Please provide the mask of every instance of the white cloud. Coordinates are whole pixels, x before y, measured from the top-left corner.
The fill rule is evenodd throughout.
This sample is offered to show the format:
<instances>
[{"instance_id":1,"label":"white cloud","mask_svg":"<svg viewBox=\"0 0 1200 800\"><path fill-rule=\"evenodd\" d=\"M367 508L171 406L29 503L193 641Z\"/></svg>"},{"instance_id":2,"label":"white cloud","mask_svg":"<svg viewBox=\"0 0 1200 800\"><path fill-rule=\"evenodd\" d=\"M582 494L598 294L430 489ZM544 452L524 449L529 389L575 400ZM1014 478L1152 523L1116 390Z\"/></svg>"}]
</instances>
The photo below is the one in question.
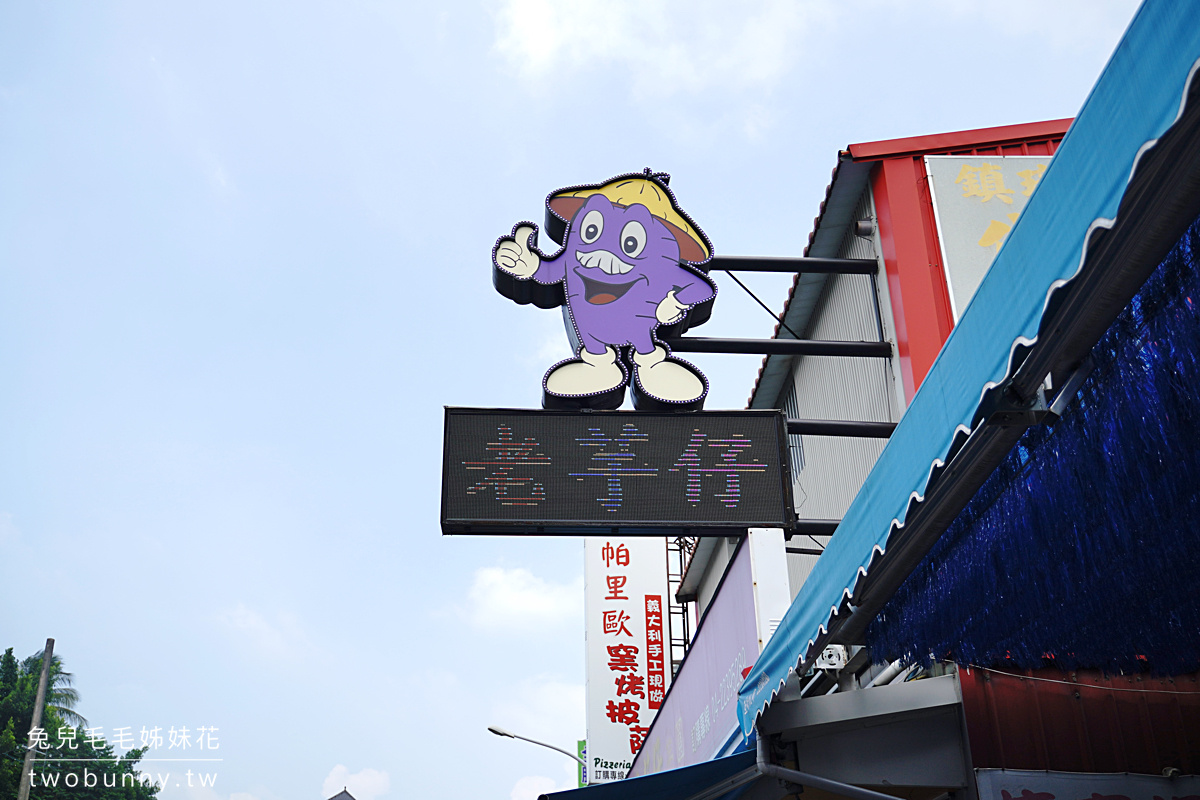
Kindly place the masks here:
<instances>
[{"instance_id":1,"label":"white cloud","mask_svg":"<svg viewBox=\"0 0 1200 800\"><path fill-rule=\"evenodd\" d=\"M1053 4L1040 0L923 0L919 0L923 13L946 15L956 19L973 21L971 25L963 29L964 40L973 40L985 48L989 38L997 34L1023 37L1030 48L1045 46L1058 50L1095 52L1098 42L1107 42L1109 47L1114 47L1142 0L1057 0ZM895 8L894 0L876 0L877 5ZM909 5L918 6L917 0L910 0ZM986 25L979 24L978 20L988 20Z\"/></svg>"},{"instance_id":2,"label":"white cloud","mask_svg":"<svg viewBox=\"0 0 1200 800\"><path fill-rule=\"evenodd\" d=\"M500 727L568 750L572 749L576 741L584 736L586 727L585 712L585 685L565 682L545 676L537 676L525 680L510 689L491 708L491 717Z\"/></svg>"},{"instance_id":3,"label":"white cloud","mask_svg":"<svg viewBox=\"0 0 1200 800\"><path fill-rule=\"evenodd\" d=\"M20 536L20 532L13 522L13 517L11 513L4 512L0 512L0 544L15 542Z\"/></svg>"},{"instance_id":4,"label":"white cloud","mask_svg":"<svg viewBox=\"0 0 1200 800\"><path fill-rule=\"evenodd\" d=\"M228 632L261 654L272 657L294 657L298 650L306 647L307 639L298 621L291 614L279 613L272 619L242 603L216 614L216 620Z\"/></svg>"},{"instance_id":5,"label":"white cloud","mask_svg":"<svg viewBox=\"0 0 1200 800\"><path fill-rule=\"evenodd\" d=\"M568 584L549 583L523 568L484 567L476 570L473 582L468 592L468 604L466 614L470 623L477 629L488 632L543 631L566 624L581 630L583 622L583 577L579 576Z\"/></svg>"},{"instance_id":6,"label":"white cloud","mask_svg":"<svg viewBox=\"0 0 1200 800\"><path fill-rule=\"evenodd\" d=\"M178 785L172 786L176 781L172 778L162 787L159 796L162 800L225 800L225 796L219 793L210 787ZM260 800L256 795L245 792L234 792L228 795L228 800Z\"/></svg>"},{"instance_id":7,"label":"white cloud","mask_svg":"<svg viewBox=\"0 0 1200 800\"><path fill-rule=\"evenodd\" d=\"M583 92L575 73L584 72L598 80L607 71L624 73L639 98L659 100L677 95L700 97L723 91L761 93L796 77L795 68L804 60L818 68L829 59L831 42L852 42L867 32L878 35L873 16L883 20L912 16L953 19L961 30L961 41L942 41L948 52L961 47L984 59L988 44L1023 45L1031 50L1094 52L1097 42L1117 42L1140 0L1063 0L1048 4L1041 0L869 0L852 15L832 0L766 0L753 4L722 3L715 0L668 0L648 4L633 0L579 0L570 4L544 0L496 0L494 50L519 76L543 90L548 84ZM749 124L751 137L763 120Z\"/></svg>"},{"instance_id":8,"label":"white cloud","mask_svg":"<svg viewBox=\"0 0 1200 800\"><path fill-rule=\"evenodd\" d=\"M235 189L230 175L225 166L216 155L210 152L202 152L201 156L206 163L206 169L210 185L213 190L219 193L231 192Z\"/></svg>"},{"instance_id":9,"label":"white cloud","mask_svg":"<svg viewBox=\"0 0 1200 800\"><path fill-rule=\"evenodd\" d=\"M534 334L536 338L521 356L524 362L530 366L547 369L554 364L573 355L570 343L566 331L563 315L555 313L540 313L529 323L535 326Z\"/></svg>"},{"instance_id":10,"label":"white cloud","mask_svg":"<svg viewBox=\"0 0 1200 800\"><path fill-rule=\"evenodd\" d=\"M522 777L515 783L510 794L511 800L536 800L540 795L551 793L559 789L554 780L548 777L539 775Z\"/></svg>"},{"instance_id":11,"label":"white cloud","mask_svg":"<svg viewBox=\"0 0 1200 800\"><path fill-rule=\"evenodd\" d=\"M611 66L631 73L637 95L659 98L680 93L697 95L717 87L769 87L780 79L804 50L804 40L815 35L816 24L832 16L833 4L827 0L766 0L746 14L746 6L706 0L672 0L660 3L605 0L583 0L568 4L544 0L505 0L496 15L497 33L494 48L525 79L536 82L584 67Z\"/></svg>"},{"instance_id":12,"label":"white cloud","mask_svg":"<svg viewBox=\"0 0 1200 800\"><path fill-rule=\"evenodd\" d=\"M540 795L577 788L578 778L577 768L574 763L564 759L563 764L564 777L562 782L556 785L555 781L549 777L540 775L526 776L519 779L514 785L509 796L514 800L536 800Z\"/></svg>"},{"instance_id":13,"label":"white cloud","mask_svg":"<svg viewBox=\"0 0 1200 800\"><path fill-rule=\"evenodd\" d=\"M569 343L561 331L556 331L555 333L547 335L540 340L535 351L527 360L531 363L535 362L539 365L545 365L546 369L559 362L572 356Z\"/></svg>"},{"instance_id":14,"label":"white cloud","mask_svg":"<svg viewBox=\"0 0 1200 800\"><path fill-rule=\"evenodd\" d=\"M352 775L346 765L338 764L331 771L322 784L323 798L330 798L345 789L357 800L372 800L387 793L390 787L390 778L387 772L370 768L366 768Z\"/></svg>"}]
</instances>

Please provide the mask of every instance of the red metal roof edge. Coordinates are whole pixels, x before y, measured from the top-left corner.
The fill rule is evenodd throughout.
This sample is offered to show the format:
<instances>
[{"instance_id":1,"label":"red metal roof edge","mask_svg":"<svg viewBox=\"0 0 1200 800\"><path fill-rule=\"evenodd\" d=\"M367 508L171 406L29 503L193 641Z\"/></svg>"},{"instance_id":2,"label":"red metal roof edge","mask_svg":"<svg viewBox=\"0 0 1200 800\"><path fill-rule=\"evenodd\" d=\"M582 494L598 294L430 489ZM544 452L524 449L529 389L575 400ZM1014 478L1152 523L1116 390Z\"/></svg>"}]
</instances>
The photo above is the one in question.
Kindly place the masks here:
<instances>
[{"instance_id":1,"label":"red metal roof edge","mask_svg":"<svg viewBox=\"0 0 1200 800\"><path fill-rule=\"evenodd\" d=\"M854 160L875 160L890 157L919 154L935 151L976 148L981 146L1043 138L1063 137L1074 118L1060 119L910 137L853 144L849 145L848 150Z\"/></svg>"},{"instance_id":2,"label":"red metal roof edge","mask_svg":"<svg viewBox=\"0 0 1200 800\"><path fill-rule=\"evenodd\" d=\"M822 221L842 164L845 160L862 161L880 160L884 158L958 149L972 149L977 147L1044 138L1062 138L1073 121L1073 117L1035 122L876 141L849 145L848 149L839 151L838 158L803 252L804 257L808 255ZM746 404L749 409L758 392L765 368L770 356L763 356L752 390ZM791 303L800 278L797 273L780 316L785 316ZM781 325L777 323L772 338L779 338Z\"/></svg>"}]
</instances>

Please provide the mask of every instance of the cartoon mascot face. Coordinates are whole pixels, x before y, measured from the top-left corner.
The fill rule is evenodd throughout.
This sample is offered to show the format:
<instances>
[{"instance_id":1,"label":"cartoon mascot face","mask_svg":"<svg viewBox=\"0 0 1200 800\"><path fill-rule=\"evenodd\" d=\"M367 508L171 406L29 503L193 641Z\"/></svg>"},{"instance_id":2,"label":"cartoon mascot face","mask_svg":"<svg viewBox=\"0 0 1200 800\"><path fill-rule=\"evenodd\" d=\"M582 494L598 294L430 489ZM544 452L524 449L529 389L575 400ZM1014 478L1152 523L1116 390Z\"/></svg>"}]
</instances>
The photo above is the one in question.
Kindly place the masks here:
<instances>
[{"instance_id":1,"label":"cartoon mascot face","mask_svg":"<svg viewBox=\"0 0 1200 800\"><path fill-rule=\"evenodd\" d=\"M707 320L717 287L699 267L712 257L711 243L679 207L667 185L670 176L649 171L619 176L603 184L568 188L551 194L546 201L546 231L564 247L548 256L537 248L537 224L518 222L511 235L501 237L493 250L493 278L497 291L516 302L547 308L565 305L567 330L576 355L551 367L543 381L543 407L613 409L622 405L626 385L631 385L635 409L701 409L708 390L706 378L690 363L673 357L662 339Z\"/></svg>"}]
</instances>

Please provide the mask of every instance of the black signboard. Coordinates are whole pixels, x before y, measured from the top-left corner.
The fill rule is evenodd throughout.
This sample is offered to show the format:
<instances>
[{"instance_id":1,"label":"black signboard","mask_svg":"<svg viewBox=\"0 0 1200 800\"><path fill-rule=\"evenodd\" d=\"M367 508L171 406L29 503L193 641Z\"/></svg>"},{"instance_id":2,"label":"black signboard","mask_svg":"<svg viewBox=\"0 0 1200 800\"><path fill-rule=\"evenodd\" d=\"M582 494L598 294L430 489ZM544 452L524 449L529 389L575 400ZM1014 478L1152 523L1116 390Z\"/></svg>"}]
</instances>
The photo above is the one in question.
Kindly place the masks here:
<instances>
[{"instance_id":1,"label":"black signboard","mask_svg":"<svg viewBox=\"0 0 1200 800\"><path fill-rule=\"evenodd\" d=\"M789 527L793 518L784 416L780 411L655 412L514 410L446 408L443 460L442 529L444 534L519 534L586 535L590 533L726 535L748 527Z\"/></svg>"}]
</instances>

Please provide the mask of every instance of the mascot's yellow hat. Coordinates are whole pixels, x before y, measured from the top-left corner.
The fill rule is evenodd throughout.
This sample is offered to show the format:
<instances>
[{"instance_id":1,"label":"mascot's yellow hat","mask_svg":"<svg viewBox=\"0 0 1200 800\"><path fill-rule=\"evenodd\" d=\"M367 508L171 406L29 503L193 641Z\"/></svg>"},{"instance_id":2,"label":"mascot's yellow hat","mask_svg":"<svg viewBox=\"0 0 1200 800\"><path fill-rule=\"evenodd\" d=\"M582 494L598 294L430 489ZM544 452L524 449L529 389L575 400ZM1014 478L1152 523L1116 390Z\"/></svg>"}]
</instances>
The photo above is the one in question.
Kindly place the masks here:
<instances>
[{"instance_id":1,"label":"mascot's yellow hat","mask_svg":"<svg viewBox=\"0 0 1200 800\"><path fill-rule=\"evenodd\" d=\"M626 207L636 204L643 205L667 227L679 244L681 260L701 264L712 256L712 248L707 237L678 205L666 183L670 177L661 173L653 174L647 169L642 175L636 173L617 177L604 184L569 188L558 191L547 198L547 207L563 220L569 222L588 198L596 194L602 194L613 204Z\"/></svg>"}]
</instances>

